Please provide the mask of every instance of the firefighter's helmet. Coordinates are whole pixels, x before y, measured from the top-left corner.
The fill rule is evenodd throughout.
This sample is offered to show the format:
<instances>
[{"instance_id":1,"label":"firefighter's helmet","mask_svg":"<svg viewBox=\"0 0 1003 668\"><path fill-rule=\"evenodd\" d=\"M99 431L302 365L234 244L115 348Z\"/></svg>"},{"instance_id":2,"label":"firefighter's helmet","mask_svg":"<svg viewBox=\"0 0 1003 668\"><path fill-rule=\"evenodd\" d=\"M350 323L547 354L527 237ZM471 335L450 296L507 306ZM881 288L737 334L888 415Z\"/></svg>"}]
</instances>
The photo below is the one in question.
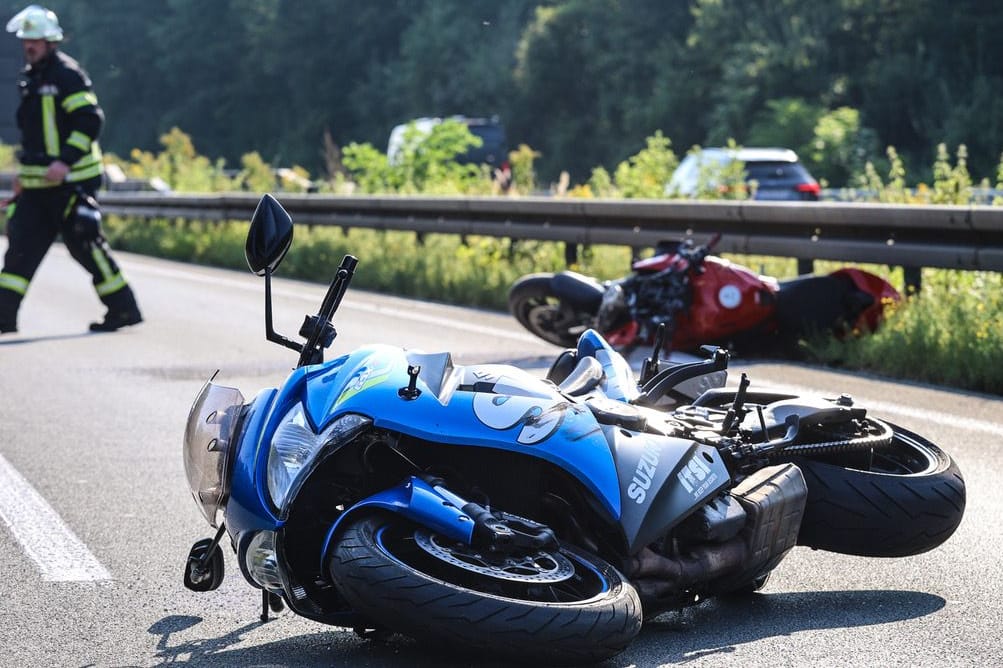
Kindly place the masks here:
<instances>
[{"instance_id":1,"label":"firefighter's helmet","mask_svg":"<svg viewBox=\"0 0 1003 668\"><path fill-rule=\"evenodd\" d=\"M57 42L63 40L63 31L59 25L57 16L54 12L39 5L32 4L27 7L11 18L6 27L7 32L14 33L18 39L44 39L50 42Z\"/></svg>"}]
</instances>

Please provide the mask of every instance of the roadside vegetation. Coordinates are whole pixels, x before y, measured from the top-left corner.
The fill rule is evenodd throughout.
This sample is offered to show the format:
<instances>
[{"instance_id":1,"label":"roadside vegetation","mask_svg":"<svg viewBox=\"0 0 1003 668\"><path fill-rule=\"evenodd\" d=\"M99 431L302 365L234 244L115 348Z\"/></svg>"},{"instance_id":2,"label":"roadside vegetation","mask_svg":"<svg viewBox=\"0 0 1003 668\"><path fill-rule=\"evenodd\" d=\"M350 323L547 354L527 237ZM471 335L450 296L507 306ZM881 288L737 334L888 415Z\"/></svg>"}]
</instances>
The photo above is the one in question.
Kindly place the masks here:
<instances>
[{"instance_id":1,"label":"roadside vegetation","mask_svg":"<svg viewBox=\"0 0 1003 668\"><path fill-rule=\"evenodd\" d=\"M400 159L391 164L383 153L366 144L353 144L342 150L328 145L328 159L341 165L334 179L313 182L304 168L277 171L254 152L242 156L240 171L225 170L223 163L199 155L188 135L176 128L161 137L161 152L133 151L128 159L107 157L132 179L160 179L174 190L189 192L237 191L268 192L302 192L306 190L340 194L515 195L542 191L533 179L536 151L523 145L509 155L515 177L506 190L497 177L485 168L458 164L452 159L477 140L464 127L449 122L438 125L428 138L410 137ZM824 364L1003 395L1003 277L994 273L924 269L919 294L908 294L874 335L804 341L805 358ZM362 259L355 285L364 289L504 311L508 286L525 273L565 269L564 247L557 243L448 235L418 235L407 232L298 226L297 241L283 266L283 276L325 282L345 252ZM128 220L109 216L105 229L113 245L123 250L242 270L246 222L205 222L168 219ZM943 145L938 146L931 171L935 180L911 185L893 147L888 149L884 175L869 162L858 176L863 199L876 202L968 204L975 186L966 166L964 146L958 148L953 159ZM571 184L567 178L549 191L555 197L663 198L665 184L678 161L669 139L658 133L648 138L644 147L610 172L596 167L586 183ZM628 273L631 249L607 246L582 248L574 269L606 280ZM727 255L732 260L781 279L797 274L794 259ZM704 198L748 197L745 188L702 188ZM884 266L866 267L902 288L902 269ZM737 185L744 179L740 169L713 175L714 182ZM979 186L1001 188L1003 161L994 180L982 179ZM815 269L823 273L839 267L839 263L818 261ZM0 162L11 163L12 151L0 145Z\"/></svg>"}]
</instances>

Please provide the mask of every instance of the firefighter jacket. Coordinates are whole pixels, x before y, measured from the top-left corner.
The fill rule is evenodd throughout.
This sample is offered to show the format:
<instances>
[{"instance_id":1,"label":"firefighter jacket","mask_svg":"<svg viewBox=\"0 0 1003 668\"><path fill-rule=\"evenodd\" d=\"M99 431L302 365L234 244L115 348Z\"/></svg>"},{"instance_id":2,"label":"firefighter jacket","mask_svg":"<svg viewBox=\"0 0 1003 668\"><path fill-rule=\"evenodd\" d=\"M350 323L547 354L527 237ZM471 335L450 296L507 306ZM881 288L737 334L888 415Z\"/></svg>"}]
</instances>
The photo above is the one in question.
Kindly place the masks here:
<instances>
[{"instance_id":1,"label":"firefighter jacket","mask_svg":"<svg viewBox=\"0 0 1003 668\"><path fill-rule=\"evenodd\" d=\"M86 181L100 176L103 172L101 152L97 140L104 122L103 112L99 106L88 75L73 58L55 49L50 55L34 65L26 66L19 77L20 104L17 111L17 120L21 133L21 146L19 176L23 188L42 188L60 185L44 179L48 165L57 159L71 167L65 181L72 183Z\"/></svg>"}]
</instances>

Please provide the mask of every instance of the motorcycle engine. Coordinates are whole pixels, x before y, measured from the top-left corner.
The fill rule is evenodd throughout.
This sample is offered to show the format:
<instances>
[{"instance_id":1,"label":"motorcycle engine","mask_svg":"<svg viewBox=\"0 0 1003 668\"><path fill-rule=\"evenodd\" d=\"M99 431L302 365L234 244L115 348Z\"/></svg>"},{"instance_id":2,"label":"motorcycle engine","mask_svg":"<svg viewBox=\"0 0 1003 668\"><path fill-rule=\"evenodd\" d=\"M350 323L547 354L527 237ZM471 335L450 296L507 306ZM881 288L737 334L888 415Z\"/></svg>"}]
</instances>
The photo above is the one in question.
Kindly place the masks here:
<instances>
[{"instance_id":1,"label":"motorcycle engine","mask_svg":"<svg viewBox=\"0 0 1003 668\"><path fill-rule=\"evenodd\" d=\"M755 588L796 544L807 499L807 486L800 470L795 464L782 464L761 469L743 480L724 497L720 497L689 519L665 545L647 547L624 563L624 570L640 594L646 615L691 604L706 596Z\"/></svg>"}]
</instances>

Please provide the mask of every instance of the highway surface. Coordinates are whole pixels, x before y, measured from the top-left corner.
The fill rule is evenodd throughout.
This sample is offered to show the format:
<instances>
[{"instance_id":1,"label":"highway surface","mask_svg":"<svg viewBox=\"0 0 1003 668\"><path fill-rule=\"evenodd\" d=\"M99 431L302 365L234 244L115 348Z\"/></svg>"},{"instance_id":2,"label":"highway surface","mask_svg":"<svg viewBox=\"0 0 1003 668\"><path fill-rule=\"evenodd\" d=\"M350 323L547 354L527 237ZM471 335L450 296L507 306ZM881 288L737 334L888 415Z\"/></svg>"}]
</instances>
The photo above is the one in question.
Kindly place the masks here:
<instances>
[{"instance_id":1,"label":"highway surface","mask_svg":"<svg viewBox=\"0 0 1003 668\"><path fill-rule=\"evenodd\" d=\"M217 368L219 382L241 388L247 398L280 381L295 363L295 354L263 340L261 280L252 275L118 254L146 315L144 324L113 334L89 334L86 324L103 313L84 273L58 244L44 261L22 309L19 334L0 336L0 666L151 666L167 664L226 666L439 666L490 665L491 657L465 657L396 636L382 643L358 639L351 630L323 626L285 612L262 625L257 592L245 584L228 549L228 575L218 591L200 595L183 589L181 575L190 544L210 533L188 492L181 457L181 440L190 401ZM606 666L981 666L998 665L1003 652L1003 399L787 364L737 362L732 372L747 371L756 385L852 395L872 410L943 445L958 460L968 483L968 510L960 529L944 546L927 554L896 560L863 559L795 548L762 593L740 601L712 602L649 620L636 643ZM354 292L348 294L337 320L336 352L376 341L429 351L452 350L456 363L509 362L543 371L558 349L534 339L506 315ZM321 301L325 287L280 279L275 283L275 328L291 336Z\"/></svg>"}]
</instances>

